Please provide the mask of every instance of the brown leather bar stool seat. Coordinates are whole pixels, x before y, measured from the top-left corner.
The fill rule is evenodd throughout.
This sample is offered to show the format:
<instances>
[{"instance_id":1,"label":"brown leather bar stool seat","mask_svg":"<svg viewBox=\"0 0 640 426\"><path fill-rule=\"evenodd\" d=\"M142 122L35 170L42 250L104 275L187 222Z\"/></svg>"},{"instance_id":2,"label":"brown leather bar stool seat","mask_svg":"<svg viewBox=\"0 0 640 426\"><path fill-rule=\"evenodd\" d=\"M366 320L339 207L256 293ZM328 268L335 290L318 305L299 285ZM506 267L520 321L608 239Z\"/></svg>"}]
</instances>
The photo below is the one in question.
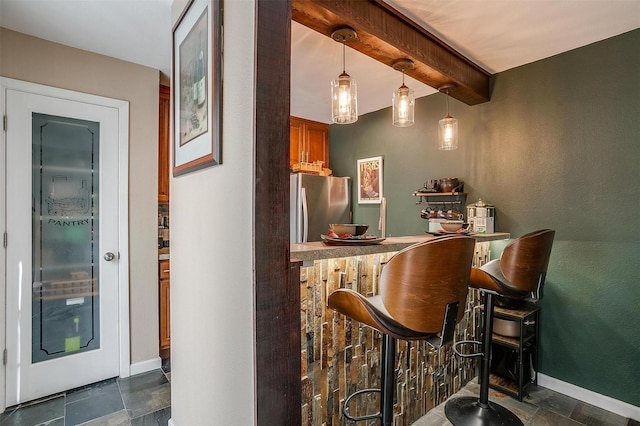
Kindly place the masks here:
<instances>
[{"instance_id":1,"label":"brown leather bar stool seat","mask_svg":"<svg viewBox=\"0 0 640 426\"><path fill-rule=\"evenodd\" d=\"M492 341L494 296L498 295L503 298L519 300L536 300L540 297L545 279L551 252L555 231L545 229L526 234L508 244L502 253L501 257L471 271L470 286L482 290L485 294L482 350L480 354L464 355L457 351L458 344L467 342L459 342L453 347L460 356L482 356L479 375L480 389L480 397L460 397L450 399L445 405L445 415L454 426L470 426L523 425L522 421L514 414L505 408L488 400L488 396Z\"/></svg>"},{"instance_id":2,"label":"brown leather bar stool seat","mask_svg":"<svg viewBox=\"0 0 640 426\"><path fill-rule=\"evenodd\" d=\"M429 241L410 246L392 256L382 269L379 280L379 296L365 297L351 289L339 289L330 294L328 301L329 307L355 320L365 324L383 333L381 364L381 389L362 389L346 397L343 407L343 414L347 419L356 421L380 418L383 426L393 425L394 366L397 339L410 340L426 340L435 347L452 341L456 322L460 321L464 313L475 240L465 236L452 236ZM356 417L349 414L349 401L355 396L371 392L380 392L380 412Z\"/></svg>"}]
</instances>

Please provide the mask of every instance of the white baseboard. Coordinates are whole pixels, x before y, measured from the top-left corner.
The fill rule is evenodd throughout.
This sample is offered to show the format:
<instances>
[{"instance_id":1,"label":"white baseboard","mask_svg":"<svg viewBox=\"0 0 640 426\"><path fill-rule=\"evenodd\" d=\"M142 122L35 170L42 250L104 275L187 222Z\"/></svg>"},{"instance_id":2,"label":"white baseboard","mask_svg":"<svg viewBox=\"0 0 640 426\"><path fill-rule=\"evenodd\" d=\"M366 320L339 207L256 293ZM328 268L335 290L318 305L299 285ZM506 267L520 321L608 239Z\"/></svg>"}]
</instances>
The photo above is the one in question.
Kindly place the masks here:
<instances>
[{"instance_id":1,"label":"white baseboard","mask_svg":"<svg viewBox=\"0 0 640 426\"><path fill-rule=\"evenodd\" d=\"M130 365L130 375L134 375L158 369L162 367L162 361L160 357L136 363Z\"/></svg>"},{"instance_id":2,"label":"white baseboard","mask_svg":"<svg viewBox=\"0 0 640 426\"><path fill-rule=\"evenodd\" d=\"M173 422L171 418L168 421L168 426L176 426L174 422Z\"/></svg>"},{"instance_id":3,"label":"white baseboard","mask_svg":"<svg viewBox=\"0 0 640 426\"><path fill-rule=\"evenodd\" d=\"M635 406L594 392L554 378L543 374L538 373L537 376L538 385L554 391L571 397L625 417L640 421L640 407Z\"/></svg>"}]
</instances>

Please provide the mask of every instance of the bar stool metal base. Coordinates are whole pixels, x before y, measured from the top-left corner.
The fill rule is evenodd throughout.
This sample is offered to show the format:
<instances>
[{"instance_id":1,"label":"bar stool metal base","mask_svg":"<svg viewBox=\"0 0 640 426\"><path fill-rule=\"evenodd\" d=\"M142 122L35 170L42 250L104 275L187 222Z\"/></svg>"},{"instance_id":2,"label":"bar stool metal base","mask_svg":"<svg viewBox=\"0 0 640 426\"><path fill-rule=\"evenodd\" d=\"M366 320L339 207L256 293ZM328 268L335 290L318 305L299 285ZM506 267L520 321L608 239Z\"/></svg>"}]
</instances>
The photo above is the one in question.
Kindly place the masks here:
<instances>
[{"instance_id":1,"label":"bar stool metal base","mask_svg":"<svg viewBox=\"0 0 640 426\"><path fill-rule=\"evenodd\" d=\"M381 389L363 389L355 392L345 399L343 407L343 415L348 419L352 421L359 421L370 420L379 418L382 426L392 426L393 422L393 398L395 381L394 378L396 343L396 339L390 335L382 333L381 363L382 370L381 379ZM367 414L360 416L351 416L349 409L349 403L352 398L363 394L372 393L380 393L380 408L379 412L372 414Z\"/></svg>"},{"instance_id":2,"label":"bar stool metal base","mask_svg":"<svg viewBox=\"0 0 640 426\"><path fill-rule=\"evenodd\" d=\"M482 405L478 397L458 397L449 400L445 405L445 414L449 421L455 426L523 426L523 422L512 412L498 404L491 402Z\"/></svg>"}]
</instances>

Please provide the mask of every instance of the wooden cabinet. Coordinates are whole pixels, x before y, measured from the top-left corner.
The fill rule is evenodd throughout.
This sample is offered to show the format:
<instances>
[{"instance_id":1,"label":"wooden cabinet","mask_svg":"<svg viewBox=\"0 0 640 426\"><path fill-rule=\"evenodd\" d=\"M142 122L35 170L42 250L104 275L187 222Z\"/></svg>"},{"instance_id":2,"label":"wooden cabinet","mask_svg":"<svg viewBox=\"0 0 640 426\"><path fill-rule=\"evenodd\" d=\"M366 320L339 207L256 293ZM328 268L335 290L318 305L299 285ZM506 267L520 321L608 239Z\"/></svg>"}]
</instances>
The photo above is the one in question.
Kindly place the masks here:
<instances>
[{"instance_id":1,"label":"wooden cabinet","mask_svg":"<svg viewBox=\"0 0 640 426\"><path fill-rule=\"evenodd\" d=\"M170 260L161 260L159 263L159 306L160 328L160 354L161 358L166 358L169 356L170 348L170 266Z\"/></svg>"},{"instance_id":2,"label":"wooden cabinet","mask_svg":"<svg viewBox=\"0 0 640 426\"><path fill-rule=\"evenodd\" d=\"M158 203L169 203L169 187L170 165L170 88L167 86L160 85L159 92L159 142L158 165Z\"/></svg>"},{"instance_id":3,"label":"wooden cabinet","mask_svg":"<svg viewBox=\"0 0 640 426\"><path fill-rule=\"evenodd\" d=\"M158 204L169 204L170 151L171 147L170 128L170 89L168 86L160 85L159 90L159 107L158 184ZM159 263L159 314L160 354L161 358L166 358L170 356L170 264L169 260L161 260Z\"/></svg>"},{"instance_id":4,"label":"wooden cabinet","mask_svg":"<svg viewBox=\"0 0 640 426\"><path fill-rule=\"evenodd\" d=\"M296 163L304 162L311 163L315 161L322 161L325 168L329 168L329 155L328 136L329 128L328 124L317 122L296 117L290 117L290 166Z\"/></svg>"}]
</instances>

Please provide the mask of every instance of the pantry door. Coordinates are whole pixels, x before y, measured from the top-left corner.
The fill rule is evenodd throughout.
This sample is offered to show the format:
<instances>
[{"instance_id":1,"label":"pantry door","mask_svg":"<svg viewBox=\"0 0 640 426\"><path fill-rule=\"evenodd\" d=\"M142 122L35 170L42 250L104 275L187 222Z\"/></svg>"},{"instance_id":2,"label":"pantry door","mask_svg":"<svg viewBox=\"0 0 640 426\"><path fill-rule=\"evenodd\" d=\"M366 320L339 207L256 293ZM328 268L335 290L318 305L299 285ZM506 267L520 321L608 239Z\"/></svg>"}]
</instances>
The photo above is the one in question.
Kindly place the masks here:
<instances>
[{"instance_id":1,"label":"pantry door","mask_svg":"<svg viewBox=\"0 0 640 426\"><path fill-rule=\"evenodd\" d=\"M12 405L121 375L121 323L120 312L121 272L119 231L121 194L119 179L120 125L121 111L117 108L60 97L6 89L7 131L7 185L6 189L7 223L6 337L7 345L6 372L6 406Z\"/></svg>"}]
</instances>

